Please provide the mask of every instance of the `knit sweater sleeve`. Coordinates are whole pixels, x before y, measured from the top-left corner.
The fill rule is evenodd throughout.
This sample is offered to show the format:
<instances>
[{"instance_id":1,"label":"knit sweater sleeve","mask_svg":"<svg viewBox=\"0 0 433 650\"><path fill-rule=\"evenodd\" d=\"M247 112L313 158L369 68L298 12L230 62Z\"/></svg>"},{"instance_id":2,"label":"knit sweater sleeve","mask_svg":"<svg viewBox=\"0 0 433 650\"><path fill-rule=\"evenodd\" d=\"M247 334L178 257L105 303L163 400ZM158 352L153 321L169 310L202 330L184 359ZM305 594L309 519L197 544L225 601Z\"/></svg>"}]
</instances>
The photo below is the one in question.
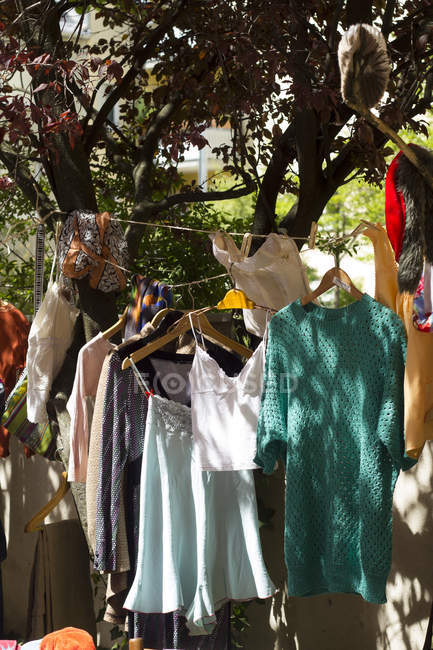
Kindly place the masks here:
<instances>
[{"instance_id":1,"label":"knit sweater sleeve","mask_svg":"<svg viewBox=\"0 0 433 650\"><path fill-rule=\"evenodd\" d=\"M271 474L275 469L278 458L285 458L287 439L287 399L289 387L289 376L283 362L287 357L282 348L273 330L271 321L268 331L268 339L266 357L264 382L257 431L257 450L254 462L261 467L265 473Z\"/></svg>"},{"instance_id":2,"label":"knit sweater sleeve","mask_svg":"<svg viewBox=\"0 0 433 650\"><path fill-rule=\"evenodd\" d=\"M386 382L384 386L378 422L378 433L390 456L393 464L400 470L407 471L418 461L407 456L405 452L404 423L404 380L406 349L406 339L404 326L398 317L393 315L391 336L382 339L389 348L384 356L388 362L385 374Z\"/></svg>"}]
</instances>

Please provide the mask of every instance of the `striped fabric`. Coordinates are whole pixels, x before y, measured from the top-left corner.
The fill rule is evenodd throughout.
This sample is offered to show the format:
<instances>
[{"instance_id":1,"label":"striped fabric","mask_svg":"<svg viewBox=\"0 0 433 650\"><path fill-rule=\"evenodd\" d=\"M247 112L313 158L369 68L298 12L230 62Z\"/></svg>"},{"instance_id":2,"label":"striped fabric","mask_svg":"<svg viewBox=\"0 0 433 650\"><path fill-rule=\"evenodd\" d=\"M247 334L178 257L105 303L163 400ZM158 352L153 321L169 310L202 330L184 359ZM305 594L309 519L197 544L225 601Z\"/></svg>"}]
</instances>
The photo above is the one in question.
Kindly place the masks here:
<instances>
[{"instance_id":1,"label":"striped fabric","mask_svg":"<svg viewBox=\"0 0 433 650\"><path fill-rule=\"evenodd\" d=\"M27 372L24 370L18 382L10 394L6 403L6 407L1 420L1 424L9 433L14 435L32 451L41 455L51 460L55 459L56 443L56 438L48 421L42 424L35 424L30 422L27 418Z\"/></svg>"}]
</instances>

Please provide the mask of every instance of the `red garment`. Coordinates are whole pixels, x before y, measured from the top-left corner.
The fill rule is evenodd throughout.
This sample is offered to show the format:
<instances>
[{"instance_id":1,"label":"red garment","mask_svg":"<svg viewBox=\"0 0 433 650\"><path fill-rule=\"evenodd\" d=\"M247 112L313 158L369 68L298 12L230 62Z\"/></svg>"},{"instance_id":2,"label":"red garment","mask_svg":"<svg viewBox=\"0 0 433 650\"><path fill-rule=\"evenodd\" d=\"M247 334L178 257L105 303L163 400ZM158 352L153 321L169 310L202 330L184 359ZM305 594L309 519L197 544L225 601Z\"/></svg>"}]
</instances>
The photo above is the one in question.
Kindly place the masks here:
<instances>
[{"instance_id":1,"label":"red garment","mask_svg":"<svg viewBox=\"0 0 433 650\"><path fill-rule=\"evenodd\" d=\"M40 646L40 650L95 650L95 646L92 637L87 631L72 627L68 627L53 632L47 635L43 638Z\"/></svg>"},{"instance_id":2,"label":"red garment","mask_svg":"<svg viewBox=\"0 0 433 650\"><path fill-rule=\"evenodd\" d=\"M0 379L3 383L5 387L5 397L7 398L9 394L15 385L17 377L24 367L27 353L27 341L30 327L29 323L23 314L11 304L8 303L4 305L0 304ZM9 432L0 424L0 457L7 457L9 454Z\"/></svg>"},{"instance_id":3,"label":"red garment","mask_svg":"<svg viewBox=\"0 0 433 650\"><path fill-rule=\"evenodd\" d=\"M386 175L385 186L385 212L386 228L389 239L394 250L396 262L398 262L402 251L406 217L405 205L402 192L397 189L396 180L396 175L401 156L404 154L401 150L394 158L389 167Z\"/></svg>"},{"instance_id":4,"label":"red garment","mask_svg":"<svg viewBox=\"0 0 433 650\"><path fill-rule=\"evenodd\" d=\"M4 306L0 306L0 380L5 384L5 397L7 398L16 383L17 375L24 368L27 351L27 341L30 327L29 323L23 314L11 304L7 304Z\"/></svg>"}]
</instances>

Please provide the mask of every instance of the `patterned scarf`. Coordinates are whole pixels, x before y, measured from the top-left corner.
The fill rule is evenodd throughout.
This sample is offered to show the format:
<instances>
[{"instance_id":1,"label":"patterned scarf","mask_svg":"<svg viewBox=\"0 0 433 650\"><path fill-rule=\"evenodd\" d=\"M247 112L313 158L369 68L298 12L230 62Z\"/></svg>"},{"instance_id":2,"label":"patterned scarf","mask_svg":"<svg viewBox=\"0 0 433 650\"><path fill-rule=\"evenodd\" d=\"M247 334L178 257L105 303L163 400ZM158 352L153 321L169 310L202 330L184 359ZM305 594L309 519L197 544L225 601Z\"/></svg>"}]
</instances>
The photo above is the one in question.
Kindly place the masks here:
<instances>
[{"instance_id":1,"label":"patterned scarf","mask_svg":"<svg viewBox=\"0 0 433 650\"><path fill-rule=\"evenodd\" d=\"M162 309L171 306L173 301L172 292L169 285L165 284L158 280L145 277L137 274L132 277L131 303L127 313L124 338L126 339L140 332L144 325L152 320L156 313Z\"/></svg>"}]
</instances>

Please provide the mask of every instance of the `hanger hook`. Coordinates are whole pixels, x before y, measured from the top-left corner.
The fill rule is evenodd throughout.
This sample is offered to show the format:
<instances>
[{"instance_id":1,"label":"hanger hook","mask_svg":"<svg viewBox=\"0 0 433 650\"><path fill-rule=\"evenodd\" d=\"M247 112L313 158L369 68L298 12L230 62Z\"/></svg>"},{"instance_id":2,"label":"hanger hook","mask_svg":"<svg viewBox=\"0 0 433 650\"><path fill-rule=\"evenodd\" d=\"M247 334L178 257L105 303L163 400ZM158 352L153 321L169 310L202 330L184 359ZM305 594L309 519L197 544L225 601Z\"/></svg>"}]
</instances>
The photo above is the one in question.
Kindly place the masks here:
<instances>
[{"instance_id":1,"label":"hanger hook","mask_svg":"<svg viewBox=\"0 0 433 650\"><path fill-rule=\"evenodd\" d=\"M187 288L189 294L191 298L192 304L192 309L194 312L195 308L195 300L191 289L191 285L188 285Z\"/></svg>"},{"instance_id":2,"label":"hanger hook","mask_svg":"<svg viewBox=\"0 0 433 650\"><path fill-rule=\"evenodd\" d=\"M236 288L236 283L232 274L232 268L234 264L234 262L231 262L228 270L228 274L232 282L234 288Z\"/></svg>"},{"instance_id":3,"label":"hanger hook","mask_svg":"<svg viewBox=\"0 0 433 650\"><path fill-rule=\"evenodd\" d=\"M337 254L334 250L332 253L332 254L334 258L334 266L337 268L339 268L339 264Z\"/></svg>"}]
</instances>

